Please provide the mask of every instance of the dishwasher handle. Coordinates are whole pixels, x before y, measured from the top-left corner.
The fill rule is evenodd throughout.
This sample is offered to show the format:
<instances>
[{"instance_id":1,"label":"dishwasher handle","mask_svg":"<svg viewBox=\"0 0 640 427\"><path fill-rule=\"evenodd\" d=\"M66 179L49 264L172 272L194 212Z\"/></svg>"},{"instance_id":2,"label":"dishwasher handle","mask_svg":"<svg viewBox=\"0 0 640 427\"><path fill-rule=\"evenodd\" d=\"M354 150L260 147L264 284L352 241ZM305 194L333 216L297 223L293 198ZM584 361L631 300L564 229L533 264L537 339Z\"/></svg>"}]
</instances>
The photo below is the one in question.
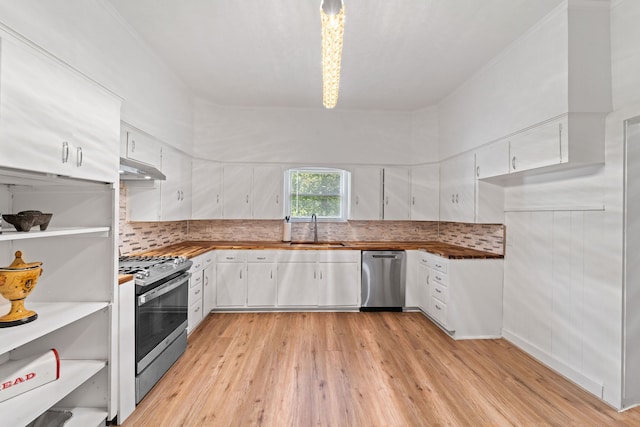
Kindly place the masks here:
<instances>
[{"instance_id":1,"label":"dishwasher handle","mask_svg":"<svg viewBox=\"0 0 640 427\"><path fill-rule=\"evenodd\" d=\"M391 259L398 259L398 255L372 255L372 258L376 258Z\"/></svg>"}]
</instances>

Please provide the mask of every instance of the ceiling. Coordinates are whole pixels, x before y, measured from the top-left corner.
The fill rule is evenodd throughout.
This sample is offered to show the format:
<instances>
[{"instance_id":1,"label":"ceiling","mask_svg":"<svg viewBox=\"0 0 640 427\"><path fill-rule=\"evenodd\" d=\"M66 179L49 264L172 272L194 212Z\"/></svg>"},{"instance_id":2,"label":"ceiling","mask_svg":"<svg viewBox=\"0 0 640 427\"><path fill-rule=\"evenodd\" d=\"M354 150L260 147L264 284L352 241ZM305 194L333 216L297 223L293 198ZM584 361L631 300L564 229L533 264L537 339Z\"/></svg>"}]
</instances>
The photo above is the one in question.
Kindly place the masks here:
<instances>
[{"instance_id":1,"label":"ceiling","mask_svg":"<svg viewBox=\"0 0 640 427\"><path fill-rule=\"evenodd\" d=\"M219 105L264 107L322 108L321 41L319 9L321 0L109 0L123 17L158 55L196 94ZM337 109L376 110L415 110L436 104L472 75L505 47L558 5L562 0L345 0L345 26L340 91Z\"/></svg>"}]
</instances>

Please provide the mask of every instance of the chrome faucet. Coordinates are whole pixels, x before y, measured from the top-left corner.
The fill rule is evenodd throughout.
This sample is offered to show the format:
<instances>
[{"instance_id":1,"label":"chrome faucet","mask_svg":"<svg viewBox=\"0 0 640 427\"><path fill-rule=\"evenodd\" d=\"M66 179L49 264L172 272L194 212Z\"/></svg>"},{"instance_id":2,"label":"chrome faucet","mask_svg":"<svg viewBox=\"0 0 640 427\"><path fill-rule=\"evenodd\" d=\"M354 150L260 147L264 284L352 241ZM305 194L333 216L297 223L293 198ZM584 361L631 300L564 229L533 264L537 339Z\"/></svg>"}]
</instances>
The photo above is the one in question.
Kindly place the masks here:
<instances>
[{"instance_id":1,"label":"chrome faucet","mask_svg":"<svg viewBox=\"0 0 640 427\"><path fill-rule=\"evenodd\" d=\"M315 213L314 212L311 216L311 220L314 224L314 243L318 243L318 238L317 221L317 217Z\"/></svg>"}]
</instances>

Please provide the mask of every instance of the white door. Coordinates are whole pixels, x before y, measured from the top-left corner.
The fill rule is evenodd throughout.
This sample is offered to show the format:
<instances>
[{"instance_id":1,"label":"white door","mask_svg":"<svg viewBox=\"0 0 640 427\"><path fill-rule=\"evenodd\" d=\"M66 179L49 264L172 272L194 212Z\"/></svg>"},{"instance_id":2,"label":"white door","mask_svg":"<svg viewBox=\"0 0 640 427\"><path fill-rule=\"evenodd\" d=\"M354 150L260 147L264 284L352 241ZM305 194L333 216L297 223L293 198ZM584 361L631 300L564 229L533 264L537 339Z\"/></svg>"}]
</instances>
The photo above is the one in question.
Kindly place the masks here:
<instances>
[{"instance_id":1,"label":"white door","mask_svg":"<svg viewBox=\"0 0 640 427\"><path fill-rule=\"evenodd\" d=\"M215 266L211 264L205 268L203 272L203 315L205 316L209 313L215 308L216 304L216 287Z\"/></svg>"},{"instance_id":2,"label":"white door","mask_svg":"<svg viewBox=\"0 0 640 427\"><path fill-rule=\"evenodd\" d=\"M359 276L358 272L359 263L319 263L319 273L318 306L359 306L360 287Z\"/></svg>"},{"instance_id":3,"label":"white door","mask_svg":"<svg viewBox=\"0 0 640 427\"><path fill-rule=\"evenodd\" d=\"M406 220L410 219L410 207L409 203L410 195L410 186L409 171L407 168L393 167L388 168L384 168L384 181L383 218L386 220Z\"/></svg>"},{"instance_id":4,"label":"white door","mask_svg":"<svg viewBox=\"0 0 640 427\"><path fill-rule=\"evenodd\" d=\"M283 171L279 166L257 166L253 168L253 217L259 219L280 219L284 217L284 213L282 200L284 176Z\"/></svg>"},{"instance_id":5,"label":"white door","mask_svg":"<svg viewBox=\"0 0 640 427\"><path fill-rule=\"evenodd\" d=\"M247 305L258 307L274 307L276 303L276 279L277 263L247 263Z\"/></svg>"},{"instance_id":6,"label":"white door","mask_svg":"<svg viewBox=\"0 0 640 427\"><path fill-rule=\"evenodd\" d=\"M317 264L314 262L302 262L300 263L282 263L278 264L277 281L277 300L279 306L318 306L318 287L317 283L318 279Z\"/></svg>"},{"instance_id":7,"label":"white door","mask_svg":"<svg viewBox=\"0 0 640 427\"><path fill-rule=\"evenodd\" d=\"M245 263L217 263L216 284L217 291L216 300L218 307L240 307L245 306L246 300L246 278Z\"/></svg>"},{"instance_id":8,"label":"white door","mask_svg":"<svg viewBox=\"0 0 640 427\"><path fill-rule=\"evenodd\" d=\"M439 165L427 165L411 168L411 220L436 221L439 219Z\"/></svg>"},{"instance_id":9,"label":"white door","mask_svg":"<svg viewBox=\"0 0 640 427\"><path fill-rule=\"evenodd\" d=\"M157 168L161 168L161 147L159 143L149 136L141 133L130 130L127 130L126 134L127 146L127 157L134 160L151 165Z\"/></svg>"},{"instance_id":10,"label":"white door","mask_svg":"<svg viewBox=\"0 0 640 427\"><path fill-rule=\"evenodd\" d=\"M552 165L558 164L562 162L561 142L561 134L563 127L566 132L566 125L556 122L552 122L514 136L510 138L510 172L517 172Z\"/></svg>"},{"instance_id":11,"label":"white door","mask_svg":"<svg viewBox=\"0 0 640 427\"><path fill-rule=\"evenodd\" d=\"M353 168L351 172L351 190L350 219L357 220L378 220L382 218L382 171L380 168L363 167L359 168Z\"/></svg>"},{"instance_id":12,"label":"white door","mask_svg":"<svg viewBox=\"0 0 640 427\"><path fill-rule=\"evenodd\" d=\"M162 171L166 176L166 180L161 182L161 219L167 221L180 220L185 219L181 215L184 197L182 186L182 162L181 158L182 154L176 150L168 146L164 146L162 157Z\"/></svg>"},{"instance_id":13,"label":"white door","mask_svg":"<svg viewBox=\"0 0 640 427\"><path fill-rule=\"evenodd\" d=\"M222 218L222 167L218 164L209 161L194 159L192 163L192 219L217 219Z\"/></svg>"},{"instance_id":14,"label":"white door","mask_svg":"<svg viewBox=\"0 0 640 427\"><path fill-rule=\"evenodd\" d=\"M504 175L509 174L509 142L507 139L495 142L487 146L481 148L476 151L476 178L479 179Z\"/></svg>"},{"instance_id":15,"label":"white door","mask_svg":"<svg viewBox=\"0 0 640 427\"><path fill-rule=\"evenodd\" d=\"M227 166L223 167L223 217L227 219L250 219L252 216L251 202L252 170L251 166Z\"/></svg>"}]
</instances>

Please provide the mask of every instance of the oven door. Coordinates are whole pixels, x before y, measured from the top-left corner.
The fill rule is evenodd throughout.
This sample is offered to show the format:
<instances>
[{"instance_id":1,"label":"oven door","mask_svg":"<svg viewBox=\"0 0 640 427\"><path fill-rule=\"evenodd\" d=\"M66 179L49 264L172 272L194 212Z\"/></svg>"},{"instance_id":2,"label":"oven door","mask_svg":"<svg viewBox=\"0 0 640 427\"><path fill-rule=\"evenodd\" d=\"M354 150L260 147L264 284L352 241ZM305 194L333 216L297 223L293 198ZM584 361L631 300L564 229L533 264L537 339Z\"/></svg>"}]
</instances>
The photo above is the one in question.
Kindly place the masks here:
<instances>
[{"instance_id":1,"label":"oven door","mask_svg":"<svg viewBox=\"0 0 640 427\"><path fill-rule=\"evenodd\" d=\"M167 347L187 328L188 299L188 284L190 273L185 273L136 297L136 319L135 330L136 374L140 373Z\"/></svg>"}]
</instances>

